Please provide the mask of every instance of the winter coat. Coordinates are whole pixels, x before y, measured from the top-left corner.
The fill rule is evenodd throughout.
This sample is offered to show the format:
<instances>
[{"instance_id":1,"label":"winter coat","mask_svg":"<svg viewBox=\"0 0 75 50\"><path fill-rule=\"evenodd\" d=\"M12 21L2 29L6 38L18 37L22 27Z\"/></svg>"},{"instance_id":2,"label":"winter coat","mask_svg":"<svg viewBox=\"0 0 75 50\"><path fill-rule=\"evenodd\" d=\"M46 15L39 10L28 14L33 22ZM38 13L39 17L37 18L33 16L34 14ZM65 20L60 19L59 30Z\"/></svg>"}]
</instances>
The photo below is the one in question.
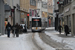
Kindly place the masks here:
<instances>
[{"instance_id":1,"label":"winter coat","mask_svg":"<svg viewBox=\"0 0 75 50\"><path fill-rule=\"evenodd\" d=\"M6 26L7 31L8 30L11 30L11 25L8 23Z\"/></svg>"},{"instance_id":2,"label":"winter coat","mask_svg":"<svg viewBox=\"0 0 75 50\"><path fill-rule=\"evenodd\" d=\"M15 25L16 31L17 34L19 31L19 25Z\"/></svg>"},{"instance_id":3,"label":"winter coat","mask_svg":"<svg viewBox=\"0 0 75 50\"><path fill-rule=\"evenodd\" d=\"M66 24L64 27L65 28L64 32L65 30L65 33L69 34L69 28Z\"/></svg>"}]
</instances>

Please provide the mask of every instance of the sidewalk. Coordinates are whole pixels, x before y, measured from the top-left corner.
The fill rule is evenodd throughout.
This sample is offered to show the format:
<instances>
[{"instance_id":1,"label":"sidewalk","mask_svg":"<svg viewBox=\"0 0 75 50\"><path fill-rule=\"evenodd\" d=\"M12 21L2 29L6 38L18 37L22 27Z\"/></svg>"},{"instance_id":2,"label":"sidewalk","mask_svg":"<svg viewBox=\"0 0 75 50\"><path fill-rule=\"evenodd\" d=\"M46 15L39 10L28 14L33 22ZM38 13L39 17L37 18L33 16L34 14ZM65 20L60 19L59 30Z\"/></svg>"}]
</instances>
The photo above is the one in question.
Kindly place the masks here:
<instances>
[{"instance_id":1,"label":"sidewalk","mask_svg":"<svg viewBox=\"0 0 75 50\"><path fill-rule=\"evenodd\" d=\"M63 33L59 34L59 32L58 32L54 30L55 31L45 31L45 34L49 36L54 40L57 42L69 44L67 46L74 50L75 50L75 37L72 37L71 34L67 34L69 35L67 36ZM47 28L49 30L54 28Z\"/></svg>"}]
</instances>

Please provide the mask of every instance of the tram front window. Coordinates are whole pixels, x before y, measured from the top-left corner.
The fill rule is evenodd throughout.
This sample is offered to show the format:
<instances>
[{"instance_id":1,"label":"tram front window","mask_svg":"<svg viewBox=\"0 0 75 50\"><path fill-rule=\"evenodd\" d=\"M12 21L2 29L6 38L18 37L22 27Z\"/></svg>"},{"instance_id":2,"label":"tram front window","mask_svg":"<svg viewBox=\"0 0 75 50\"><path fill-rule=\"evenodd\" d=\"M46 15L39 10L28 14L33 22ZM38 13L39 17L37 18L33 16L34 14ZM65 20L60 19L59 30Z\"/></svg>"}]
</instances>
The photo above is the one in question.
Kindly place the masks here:
<instances>
[{"instance_id":1,"label":"tram front window","mask_svg":"<svg viewBox=\"0 0 75 50\"><path fill-rule=\"evenodd\" d=\"M32 22L32 27L41 27L41 19L33 19Z\"/></svg>"}]
</instances>

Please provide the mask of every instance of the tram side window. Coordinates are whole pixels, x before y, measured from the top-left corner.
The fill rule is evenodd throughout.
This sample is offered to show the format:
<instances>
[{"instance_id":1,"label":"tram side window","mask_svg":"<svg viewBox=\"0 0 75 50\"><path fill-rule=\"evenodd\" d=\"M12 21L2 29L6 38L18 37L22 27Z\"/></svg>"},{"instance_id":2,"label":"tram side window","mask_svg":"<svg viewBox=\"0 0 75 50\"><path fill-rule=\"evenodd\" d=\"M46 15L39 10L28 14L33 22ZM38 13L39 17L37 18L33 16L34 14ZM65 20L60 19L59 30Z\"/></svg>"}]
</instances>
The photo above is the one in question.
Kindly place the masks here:
<instances>
[{"instance_id":1,"label":"tram side window","mask_svg":"<svg viewBox=\"0 0 75 50\"><path fill-rule=\"evenodd\" d=\"M38 20L40 21L35 21L35 19L33 19L32 22L32 27L41 27L41 19Z\"/></svg>"}]
</instances>

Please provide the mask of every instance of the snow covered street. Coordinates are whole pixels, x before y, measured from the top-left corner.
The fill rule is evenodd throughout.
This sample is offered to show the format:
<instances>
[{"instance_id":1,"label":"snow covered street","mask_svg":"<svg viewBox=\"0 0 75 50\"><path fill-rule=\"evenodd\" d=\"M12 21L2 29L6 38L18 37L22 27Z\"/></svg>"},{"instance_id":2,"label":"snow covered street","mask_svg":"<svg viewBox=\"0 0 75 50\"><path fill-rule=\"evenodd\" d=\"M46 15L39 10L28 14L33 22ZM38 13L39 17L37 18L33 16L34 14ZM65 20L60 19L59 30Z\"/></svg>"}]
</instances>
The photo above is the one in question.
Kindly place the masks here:
<instances>
[{"instance_id":1,"label":"snow covered street","mask_svg":"<svg viewBox=\"0 0 75 50\"><path fill-rule=\"evenodd\" d=\"M59 32L58 32L54 30L53 31L54 27L53 29L49 31L49 28L48 31L46 31L39 33L38 32L32 33L32 32L20 34L20 36L18 37L13 37L11 33L10 37L11 36L9 39L5 33L5 35L1 35L0 38L0 50L51 50L62 49L63 47L63 50L64 50L64 48L67 50L72 50L70 49L75 50L75 44L74 46L75 42L74 37L71 37L70 33L67 37L63 34L65 33L59 34ZM51 29L51 28L50 27L50 29Z\"/></svg>"},{"instance_id":2,"label":"snow covered street","mask_svg":"<svg viewBox=\"0 0 75 50\"><path fill-rule=\"evenodd\" d=\"M12 34L10 38L8 38L6 37L8 36L4 35L0 37L0 50L38 50L37 46L36 48L32 41L32 37L31 39L32 35L31 33L28 34L23 34L19 36L21 37L14 37L13 39Z\"/></svg>"},{"instance_id":3,"label":"snow covered street","mask_svg":"<svg viewBox=\"0 0 75 50\"><path fill-rule=\"evenodd\" d=\"M0 50L55 50L55 49L44 43L40 38L38 33L33 33L35 34L31 33L26 33L28 34L20 34L20 37L13 37L11 33L11 37L9 38L8 39L7 35L4 35L0 36ZM33 40L34 38L34 42ZM34 36L33 37L33 35L34 35ZM35 45L35 43L36 43L36 44ZM40 47L37 47L38 46Z\"/></svg>"}]
</instances>

